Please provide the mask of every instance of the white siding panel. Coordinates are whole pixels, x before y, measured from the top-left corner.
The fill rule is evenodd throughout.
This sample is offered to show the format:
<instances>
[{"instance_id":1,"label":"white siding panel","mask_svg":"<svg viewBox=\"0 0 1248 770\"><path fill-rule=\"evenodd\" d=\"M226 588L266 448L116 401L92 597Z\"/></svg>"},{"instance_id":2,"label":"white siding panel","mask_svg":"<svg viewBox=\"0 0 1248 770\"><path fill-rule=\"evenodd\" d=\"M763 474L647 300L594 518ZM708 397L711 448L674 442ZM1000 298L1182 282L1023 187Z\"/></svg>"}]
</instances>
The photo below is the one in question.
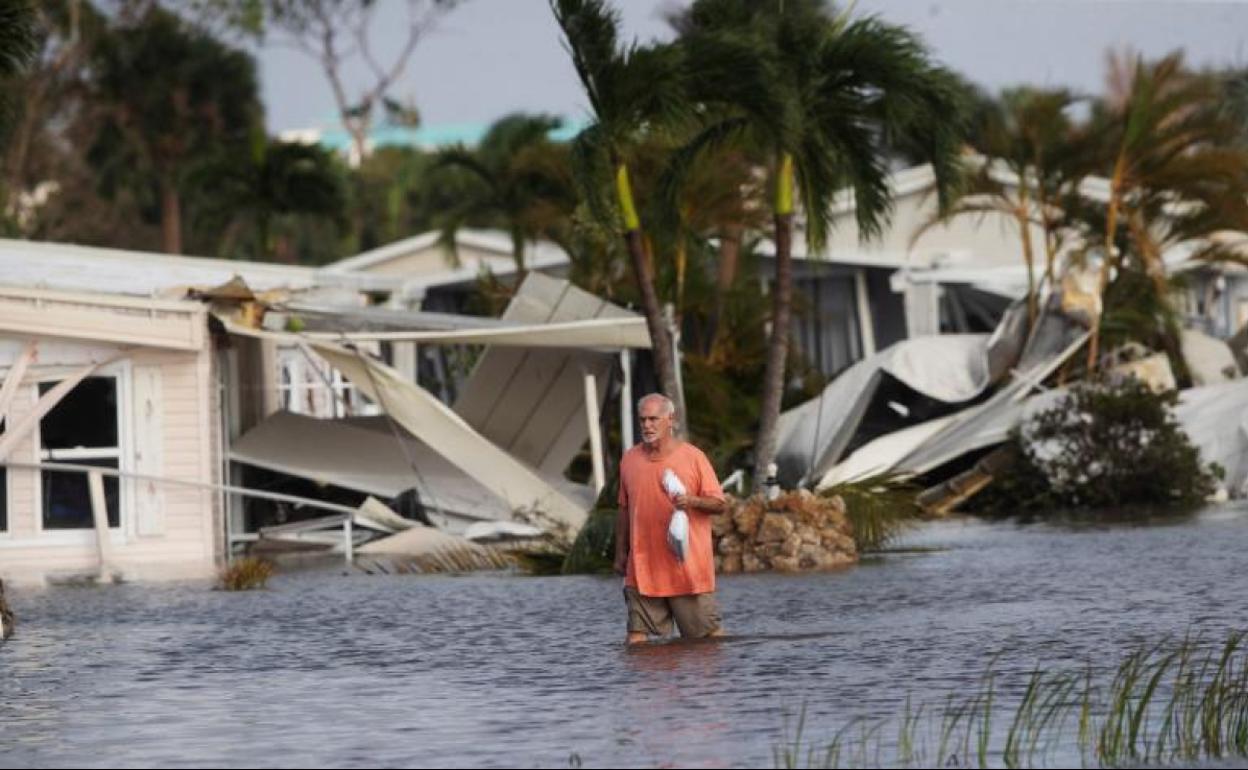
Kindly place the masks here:
<instances>
[{"instance_id":1,"label":"white siding panel","mask_svg":"<svg viewBox=\"0 0 1248 770\"><path fill-rule=\"evenodd\" d=\"M134 472L144 475L159 476L163 474L164 412L162 386L162 367L153 365L142 365L133 368L133 389L134 397L133 422ZM157 536L164 532L164 485L148 480L137 480L134 485L136 532L141 537Z\"/></svg>"}]
</instances>

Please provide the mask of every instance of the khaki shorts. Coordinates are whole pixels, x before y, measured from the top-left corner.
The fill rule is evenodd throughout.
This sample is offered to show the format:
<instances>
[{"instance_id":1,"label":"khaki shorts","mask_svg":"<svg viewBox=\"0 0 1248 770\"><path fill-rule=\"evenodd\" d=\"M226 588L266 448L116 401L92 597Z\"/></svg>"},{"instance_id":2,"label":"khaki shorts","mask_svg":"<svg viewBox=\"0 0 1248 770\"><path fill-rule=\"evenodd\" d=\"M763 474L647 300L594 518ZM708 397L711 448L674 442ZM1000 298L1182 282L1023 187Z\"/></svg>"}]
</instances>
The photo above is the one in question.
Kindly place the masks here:
<instances>
[{"instance_id":1,"label":"khaki shorts","mask_svg":"<svg viewBox=\"0 0 1248 770\"><path fill-rule=\"evenodd\" d=\"M628 613L627 629L629 633L645 633L652 636L667 636L671 634L673 618L683 638L703 638L721 631L721 617L714 593L667 597L653 597L643 596L631 587L625 587L624 592Z\"/></svg>"}]
</instances>

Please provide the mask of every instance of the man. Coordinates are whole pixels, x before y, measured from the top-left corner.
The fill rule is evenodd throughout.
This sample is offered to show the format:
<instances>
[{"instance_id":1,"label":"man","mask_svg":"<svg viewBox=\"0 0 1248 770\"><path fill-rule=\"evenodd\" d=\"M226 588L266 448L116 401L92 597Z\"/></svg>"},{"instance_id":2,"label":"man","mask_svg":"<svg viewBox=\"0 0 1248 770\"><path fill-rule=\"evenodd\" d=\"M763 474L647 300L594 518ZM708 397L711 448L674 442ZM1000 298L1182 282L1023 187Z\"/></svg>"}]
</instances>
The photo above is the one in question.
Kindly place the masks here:
<instances>
[{"instance_id":1,"label":"man","mask_svg":"<svg viewBox=\"0 0 1248 770\"><path fill-rule=\"evenodd\" d=\"M619 503L616 531L616 571L625 576L625 598L628 610L627 643L643 643L651 636L669 636L673 619L683 638L698 638L721 635L721 621L714 594L715 580L710 517L726 510L723 492L711 464L699 449L675 437L675 406L669 398L657 393L644 396L637 404L643 442L626 451L620 466ZM674 510L684 509L689 517L689 543L685 561L679 562L667 545L667 529ZM673 499L665 492L661 478L668 467L678 476L687 493Z\"/></svg>"}]
</instances>

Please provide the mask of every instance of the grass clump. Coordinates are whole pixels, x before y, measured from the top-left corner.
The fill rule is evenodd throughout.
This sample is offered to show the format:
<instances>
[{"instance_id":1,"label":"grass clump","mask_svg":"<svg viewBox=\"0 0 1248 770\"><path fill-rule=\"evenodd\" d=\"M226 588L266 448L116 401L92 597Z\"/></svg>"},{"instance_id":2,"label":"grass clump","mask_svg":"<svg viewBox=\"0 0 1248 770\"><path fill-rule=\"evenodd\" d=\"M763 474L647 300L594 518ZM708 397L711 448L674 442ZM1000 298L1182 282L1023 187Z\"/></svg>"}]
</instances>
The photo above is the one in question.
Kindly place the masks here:
<instances>
[{"instance_id":1,"label":"grass clump","mask_svg":"<svg viewBox=\"0 0 1248 770\"><path fill-rule=\"evenodd\" d=\"M1152 765L1179 766L1248 757L1248 654L1243 633L1234 632L1218 645L1191 638L1152 645L1131 652L1114 668L1096 675L1092 669L1049 672L1037 667L1024 681L1008 680L989 666L976 692L966 696L950 696L942 708L913 708L908 698L903 713L894 719L853 721L824 744L801 739L806 719L800 718L796 737L787 737L773 752L777 767L975 767L1082 766L1114 767Z\"/></svg>"},{"instance_id":2,"label":"grass clump","mask_svg":"<svg viewBox=\"0 0 1248 770\"><path fill-rule=\"evenodd\" d=\"M839 483L820 490L823 497L840 497L844 502L846 513L852 526L855 543L860 553L880 550L919 520L922 510L916 501L920 488L896 474L881 474L857 480Z\"/></svg>"},{"instance_id":3,"label":"grass clump","mask_svg":"<svg viewBox=\"0 0 1248 770\"><path fill-rule=\"evenodd\" d=\"M264 559L249 556L234 560L219 572L217 589L227 591L241 591L263 589L276 570L271 562Z\"/></svg>"}]
</instances>

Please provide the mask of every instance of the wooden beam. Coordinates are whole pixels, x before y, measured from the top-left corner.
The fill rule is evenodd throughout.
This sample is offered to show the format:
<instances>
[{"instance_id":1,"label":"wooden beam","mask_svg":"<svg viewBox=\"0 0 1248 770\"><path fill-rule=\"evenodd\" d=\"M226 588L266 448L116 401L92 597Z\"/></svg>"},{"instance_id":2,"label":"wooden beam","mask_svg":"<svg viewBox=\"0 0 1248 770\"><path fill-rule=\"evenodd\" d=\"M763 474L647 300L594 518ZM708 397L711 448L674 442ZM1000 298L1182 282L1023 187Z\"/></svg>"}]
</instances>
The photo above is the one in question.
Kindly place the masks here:
<instances>
[{"instance_id":1,"label":"wooden beam","mask_svg":"<svg viewBox=\"0 0 1248 770\"><path fill-rule=\"evenodd\" d=\"M600 494L605 486L605 467L602 436L600 426L600 414L597 399L597 387L595 375L587 372L584 377L586 419L587 423L591 454L594 489L596 494Z\"/></svg>"},{"instance_id":2,"label":"wooden beam","mask_svg":"<svg viewBox=\"0 0 1248 770\"><path fill-rule=\"evenodd\" d=\"M70 392L83 380L101 367L122 358L125 354L118 354L106 360L86 365L58 383L38 400L34 408L15 425L0 435L0 461L4 460L16 445Z\"/></svg>"},{"instance_id":3,"label":"wooden beam","mask_svg":"<svg viewBox=\"0 0 1248 770\"><path fill-rule=\"evenodd\" d=\"M108 468L69 463L43 462L37 463L15 462L0 460L0 466L23 470L80 472L85 473L98 472L103 476L150 481L217 492L221 491L246 497L294 503L342 514L353 515L357 510L351 507L293 495L271 492L233 485L223 484L129 472Z\"/></svg>"},{"instance_id":4,"label":"wooden beam","mask_svg":"<svg viewBox=\"0 0 1248 770\"><path fill-rule=\"evenodd\" d=\"M632 383L631 351L625 350L620 352L620 359L622 374L622 387L620 397L621 425L621 456L633 446L634 440L633 392Z\"/></svg>"},{"instance_id":5,"label":"wooden beam","mask_svg":"<svg viewBox=\"0 0 1248 770\"><path fill-rule=\"evenodd\" d=\"M87 474L95 533L97 537L97 541L100 576L107 574L111 558L111 547L106 498L104 491L102 476L99 471L92 471Z\"/></svg>"},{"instance_id":6,"label":"wooden beam","mask_svg":"<svg viewBox=\"0 0 1248 770\"><path fill-rule=\"evenodd\" d=\"M38 343L31 339L25 346L10 368L8 374L0 388L0 423L5 420L17 390L23 380L29 365L35 358Z\"/></svg>"}]
</instances>

